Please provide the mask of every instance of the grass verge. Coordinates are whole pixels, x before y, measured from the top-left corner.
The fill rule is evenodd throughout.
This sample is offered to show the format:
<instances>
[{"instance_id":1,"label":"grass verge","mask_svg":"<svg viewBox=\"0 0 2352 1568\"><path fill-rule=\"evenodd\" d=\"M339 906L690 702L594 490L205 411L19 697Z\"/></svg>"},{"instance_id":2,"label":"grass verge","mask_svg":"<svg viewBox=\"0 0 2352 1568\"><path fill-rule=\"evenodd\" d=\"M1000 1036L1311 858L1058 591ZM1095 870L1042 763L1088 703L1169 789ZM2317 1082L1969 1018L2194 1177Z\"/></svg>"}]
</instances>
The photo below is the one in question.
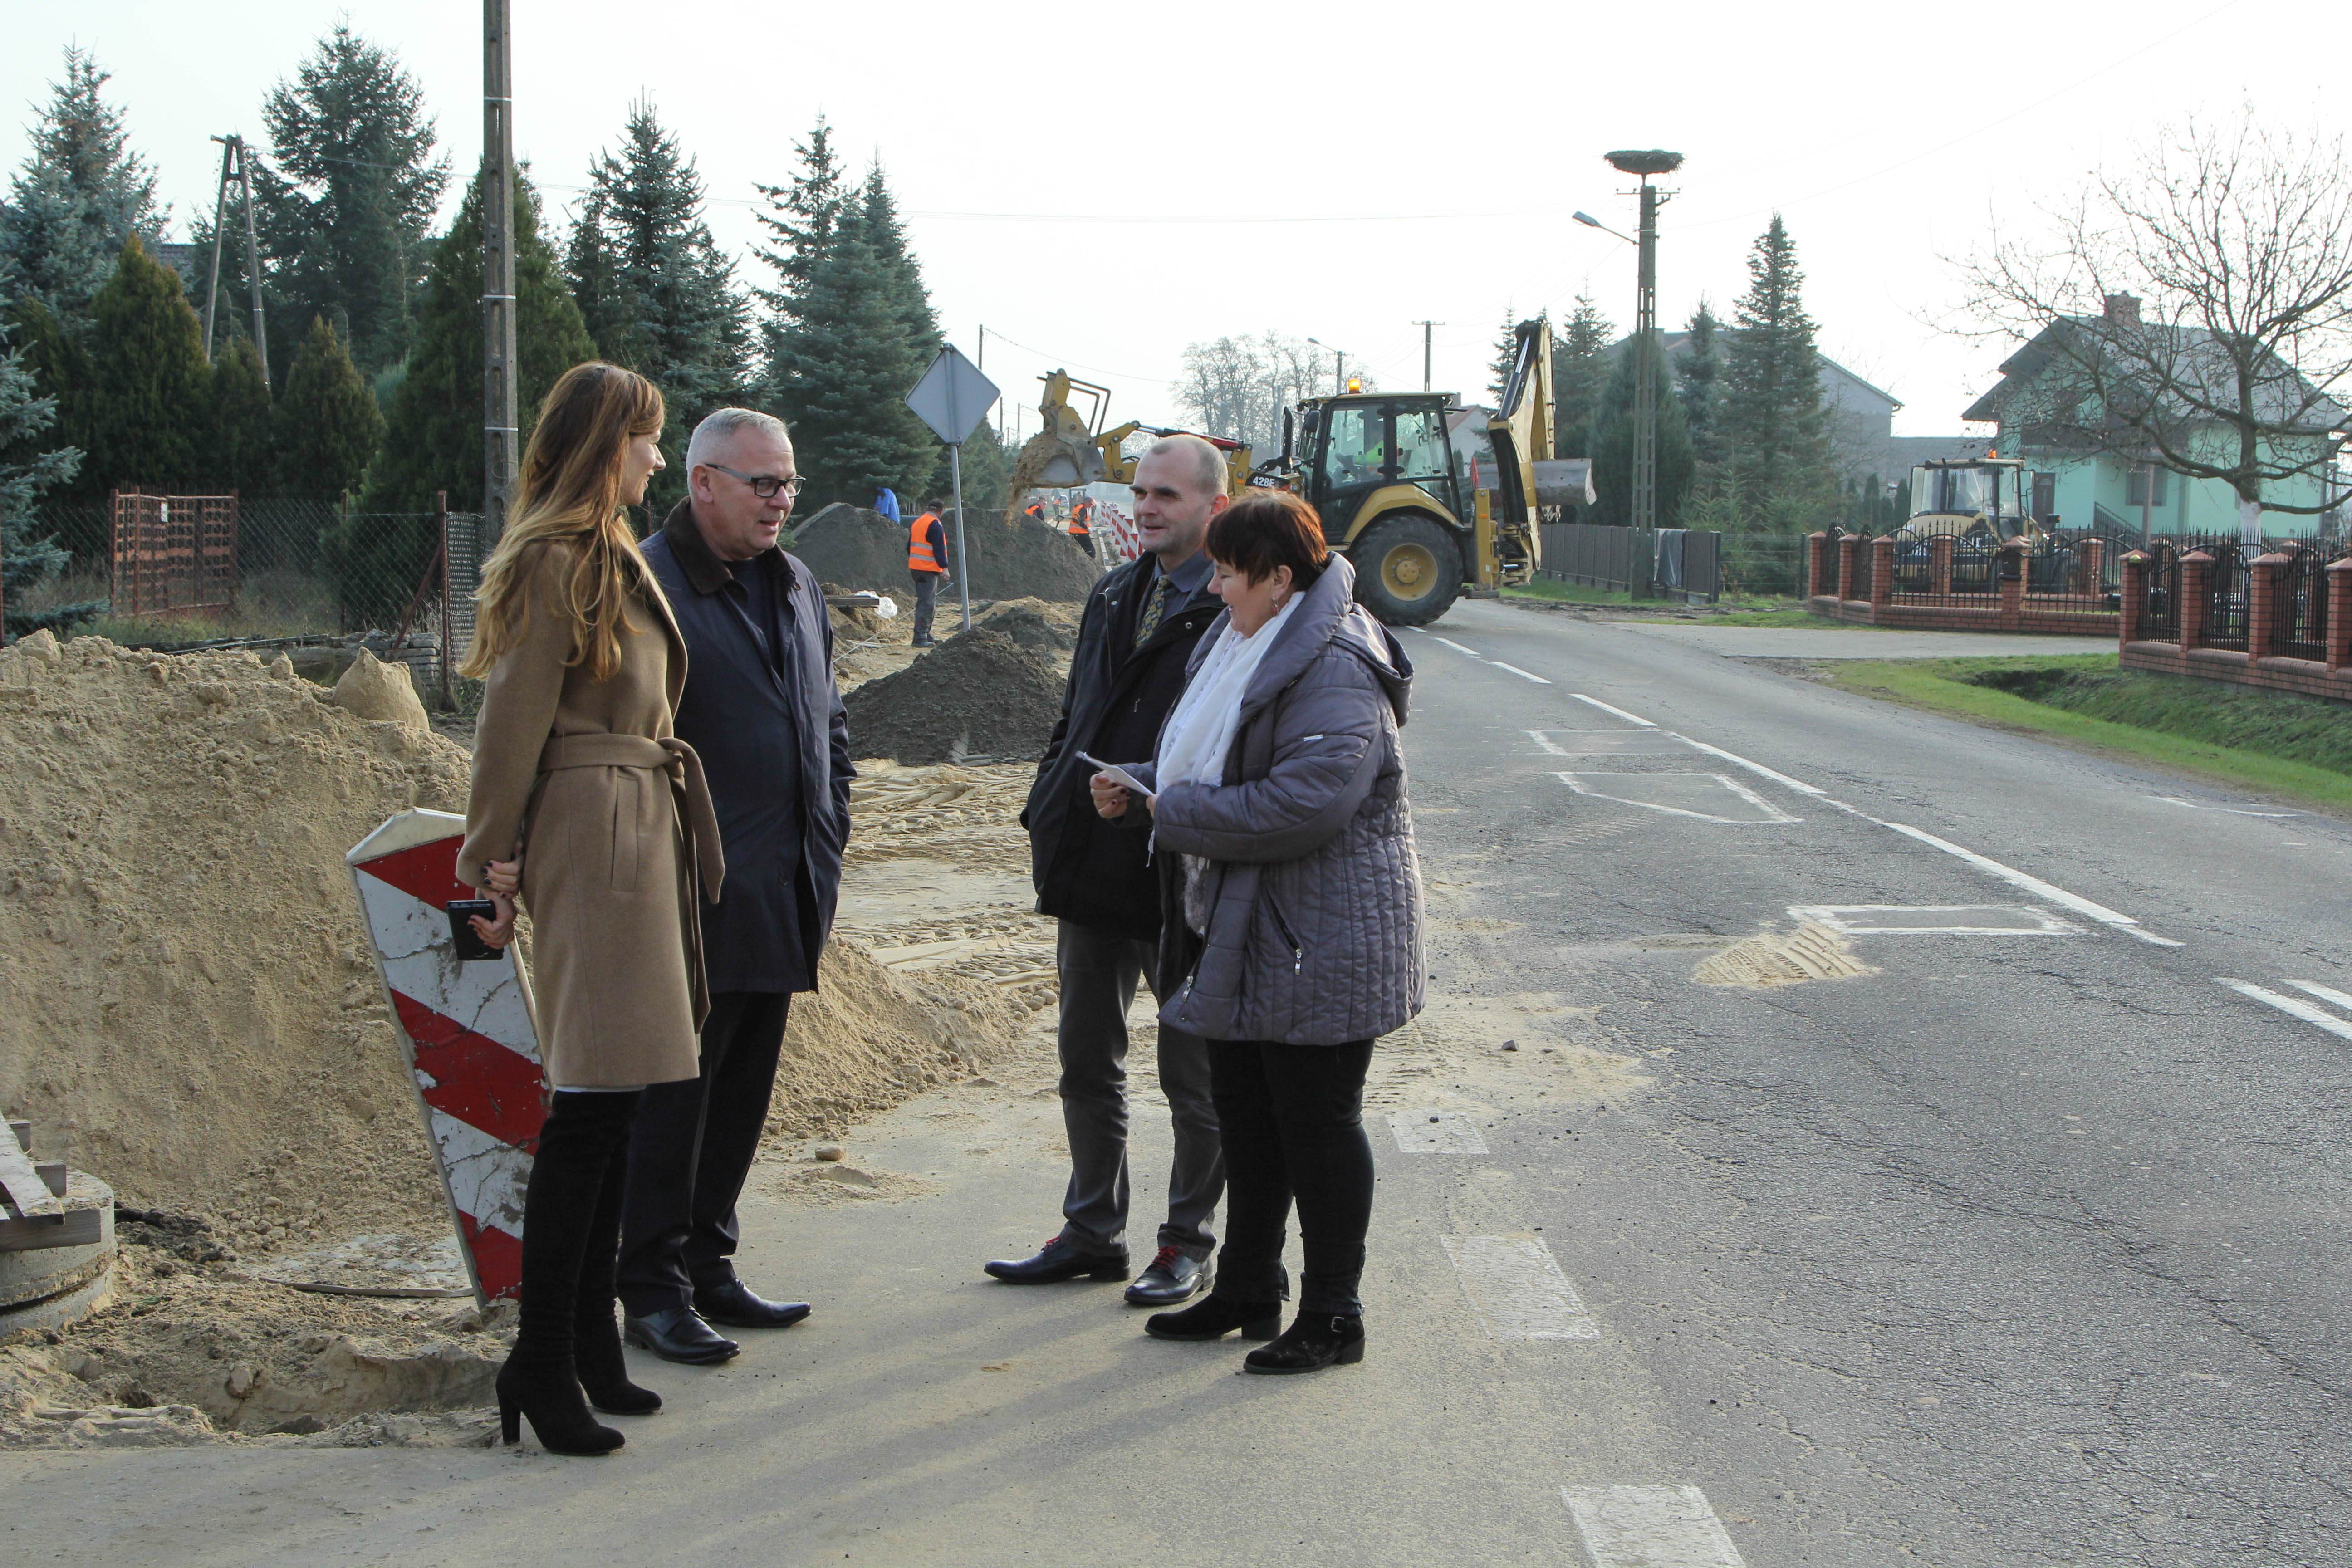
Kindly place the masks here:
<instances>
[{"instance_id":1,"label":"grass verge","mask_svg":"<svg viewBox=\"0 0 2352 1568\"><path fill-rule=\"evenodd\" d=\"M1605 590L1538 578L1524 585L1511 584L1503 586L1499 593L1503 598L1601 605L1629 605L1633 602L1625 591Z\"/></svg>"},{"instance_id":2,"label":"grass verge","mask_svg":"<svg viewBox=\"0 0 2352 1568\"><path fill-rule=\"evenodd\" d=\"M1863 695L1897 701L2000 729L2036 734L2133 757L2218 781L2352 813L2352 708L2191 678L2120 671L2114 653L2093 655L1840 662L1822 672L1826 683Z\"/></svg>"}]
</instances>

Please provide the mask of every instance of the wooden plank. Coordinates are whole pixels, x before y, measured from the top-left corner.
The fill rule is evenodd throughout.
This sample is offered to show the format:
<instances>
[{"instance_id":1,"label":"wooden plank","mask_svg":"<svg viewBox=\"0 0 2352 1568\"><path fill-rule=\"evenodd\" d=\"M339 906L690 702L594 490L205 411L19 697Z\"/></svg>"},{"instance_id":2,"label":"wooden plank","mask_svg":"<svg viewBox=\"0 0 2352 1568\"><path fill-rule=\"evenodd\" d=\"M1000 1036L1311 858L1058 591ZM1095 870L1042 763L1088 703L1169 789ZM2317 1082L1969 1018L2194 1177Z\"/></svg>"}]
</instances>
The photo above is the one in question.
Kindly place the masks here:
<instances>
[{"instance_id":1,"label":"wooden plank","mask_svg":"<svg viewBox=\"0 0 2352 1568\"><path fill-rule=\"evenodd\" d=\"M50 1215L61 1212L61 1205L41 1178L28 1156L10 1140L0 1140L0 1191L20 1216Z\"/></svg>"}]
</instances>

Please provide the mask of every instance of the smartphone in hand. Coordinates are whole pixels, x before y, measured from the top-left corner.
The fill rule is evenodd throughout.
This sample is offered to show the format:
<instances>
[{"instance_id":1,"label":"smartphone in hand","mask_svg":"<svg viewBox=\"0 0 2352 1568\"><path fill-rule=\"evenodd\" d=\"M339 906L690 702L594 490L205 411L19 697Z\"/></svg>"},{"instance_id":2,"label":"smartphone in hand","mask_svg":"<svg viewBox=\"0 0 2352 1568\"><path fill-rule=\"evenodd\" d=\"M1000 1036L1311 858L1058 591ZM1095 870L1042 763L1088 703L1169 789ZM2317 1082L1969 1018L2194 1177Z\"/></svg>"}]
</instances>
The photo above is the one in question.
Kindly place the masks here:
<instances>
[{"instance_id":1,"label":"smartphone in hand","mask_svg":"<svg viewBox=\"0 0 2352 1568\"><path fill-rule=\"evenodd\" d=\"M498 917L496 902L488 899L452 900L446 906L455 950L460 961L498 961L505 956L505 951L485 942L470 923L474 916L494 924Z\"/></svg>"}]
</instances>

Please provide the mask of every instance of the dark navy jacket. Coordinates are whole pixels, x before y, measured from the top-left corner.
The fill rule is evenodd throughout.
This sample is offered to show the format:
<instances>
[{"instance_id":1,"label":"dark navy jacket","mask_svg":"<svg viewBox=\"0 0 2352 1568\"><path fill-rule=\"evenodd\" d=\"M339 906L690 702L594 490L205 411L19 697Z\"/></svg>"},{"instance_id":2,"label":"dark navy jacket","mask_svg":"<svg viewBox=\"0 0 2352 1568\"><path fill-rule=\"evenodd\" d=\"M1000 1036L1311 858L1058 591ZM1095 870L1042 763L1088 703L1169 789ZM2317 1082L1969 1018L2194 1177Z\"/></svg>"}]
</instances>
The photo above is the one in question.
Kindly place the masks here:
<instances>
[{"instance_id":1,"label":"dark navy jacket","mask_svg":"<svg viewBox=\"0 0 2352 1568\"><path fill-rule=\"evenodd\" d=\"M680 502L644 548L688 647L688 679L674 726L702 759L720 826L727 868L721 900L702 906L703 943L709 992L790 993L814 989L819 955L835 917L847 830L851 763L845 710L832 677L832 626L814 574L780 549L730 569L703 542L688 500ZM782 675L762 652L733 571L770 573L782 635Z\"/></svg>"}]
</instances>

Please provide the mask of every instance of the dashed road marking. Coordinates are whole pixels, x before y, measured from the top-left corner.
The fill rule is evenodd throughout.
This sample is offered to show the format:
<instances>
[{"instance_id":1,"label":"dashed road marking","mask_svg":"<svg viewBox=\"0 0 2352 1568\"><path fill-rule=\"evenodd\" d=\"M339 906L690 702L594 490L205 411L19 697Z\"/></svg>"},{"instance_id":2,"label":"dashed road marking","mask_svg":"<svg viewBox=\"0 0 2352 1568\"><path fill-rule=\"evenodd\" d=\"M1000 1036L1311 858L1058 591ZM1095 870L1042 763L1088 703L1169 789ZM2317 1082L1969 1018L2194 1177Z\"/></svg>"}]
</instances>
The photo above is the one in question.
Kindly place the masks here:
<instances>
[{"instance_id":1,"label":"dashed road marking","mask_svg":"<svg viewBox=\"0 0 2352 1568\"><path fill-rule=\"evenodd\" d=\"M1862 816L1858 809L1832 799L1825 791L1719 747L1676 734L1675 738L1702 752L1717 757L1802 795L1816 798L1854 815Z\"/></svg>"},{"instance_id":2,"label":"dashed road marking","mask_svg":"<svg viewBox=\"0 0 2352 1568\"><path fill-rule=\"evenodd\" d=\"M1399 1152L1410 1153L1431 1152L1454 1152L1485 1154L1489 1152L1480 1131L1466 1114L1458 1110L1400 1110L1390 1112L1389 1120Z\"/></svg>"},{"instance_id":3,"label":"dashed road marking","mask_svg":"<svg viewBox=\"0 0 2352 1568\"><path fill-rule=\"evenodd\" d=\"M2218 983L2241 994L2342 1038L2352 1040L2352 1024L2311 1004L2239 979L2217 977Z\"/></svg>"},{"instance_id":4,"label":"dashed road marking","mask_svg":"<svg viewBox=\"0 0 2352 1568\"><path fill-rule=\"evenodd\" d=\"M1664 731L1612 728L1600 731L1528 731L1528 734L1541 751L1553 756L1685 754L1687 744ZM1552 736L1564 737L1556 742Z\"/></svg>"},{"instance_id":5,"label":"dashed road marking","mask_svg":"<svg viewBox=\"0 0 2352 1568\"><path fill-rule=\"evenodd\" d=\"M1509 1342L1599 1339L1601 1331L1542 1240L1532 1237L1446 1237L1443 1244L1489 1339Z\"/></svg>"},{"instance_id":6,"label":"dashed road marking","mask_svg":"<svg viewBox=\"0 0 2352 1568\"><path fill-rule=\"evenodd\" d=\"M1471 648L1447 638L1432 635L1434 640L1465 655L1475 658L1483 659L1484 656Z\"/></svg>"},{"instance_id":7,"label":"dashed road marking","mask_svg":"<svg viewBox=\"0 0 2352 1568\"><path fill-rule=\"evenodd\" d=\"M1815 922L1843 935L1884 934L1940 934L1985 936L2081 934L2082 928L2060 919L2049 911L2028 906L1917 906L1863 905L1859 906L1789 906L1789 914L1797 921Z\"/></svg>"},{"instance_id":8,"label":"dashed road marking","mask_svg":"<svg viewBox=\"0 0 2352 1568\"><path fill-rule=\"evenodd\" d=\"M1622 1485L1592 1488L1562 1487L1562 1494L1573 1518L1580 1542L1597 1568L1746 1568L1742 1558L1701 1489L1696 1486Z\"/></svg>"},{"instance_id":9,"label":"dashed road marking","mask_svg":"<svg viewBox=\"0 0 2352 1568\"><path fill-rule=\"evenodd\" d=\"M2339 989L2303 980L2288 979L2286 984L2295 988L2352 1013L2352 995Z\"/></svg>"},{"instance_id":10,"label":"dashed road marking","mask_svg":"<svg viewBox=\"0 0 2352 1568\"><path fill-rule=\"evenodd\" d=\"M1581 795L1721 825L1754 826L1795 824L1802 820L1785 813L1749 788L1720 773L1695 772L1621 773L1587 771L1557 774L1572 790ZM1732 800L1750 807L1748 814L1726 815L1734 809Z\"/></svg>"},{"instance_id":11,"label":"dashed road marking","mask_svg":"<svg viewBox=\"0 0 2352 1568\"><path fill-rule=\"evenodd\" d=\"M1583 693L1573 692L1568 694L1577 700L1627 721L1634 726L1644 729L1654 729L1659 728L1654 722Z\"/></svg>"},{"instance_id":12,"label":"dashed road marking","mask_svg":"<svg viewBox=\"0 0 2352 1568\"><path fill-rule=\"evenodd\" d=\"M2158 936L2142 929L2135 919L1918 828L1899 823L1884 822L1880 825L1959 858L2021 889L2154 945L2178 947L2185 944L2177 940Z\"/></svg>"},{"instance_id":13,"label":"dashed road marking","mask_svg":"<svg viewBox=\"0 0 2352 1568\"><path fill-rule=\"evenodd\" d=\"M1488 660L1496 668L1507 671L1537 684L1552 684L1549 679L1517 667L1499 660Z\"/></svg>"}]
</instances>

